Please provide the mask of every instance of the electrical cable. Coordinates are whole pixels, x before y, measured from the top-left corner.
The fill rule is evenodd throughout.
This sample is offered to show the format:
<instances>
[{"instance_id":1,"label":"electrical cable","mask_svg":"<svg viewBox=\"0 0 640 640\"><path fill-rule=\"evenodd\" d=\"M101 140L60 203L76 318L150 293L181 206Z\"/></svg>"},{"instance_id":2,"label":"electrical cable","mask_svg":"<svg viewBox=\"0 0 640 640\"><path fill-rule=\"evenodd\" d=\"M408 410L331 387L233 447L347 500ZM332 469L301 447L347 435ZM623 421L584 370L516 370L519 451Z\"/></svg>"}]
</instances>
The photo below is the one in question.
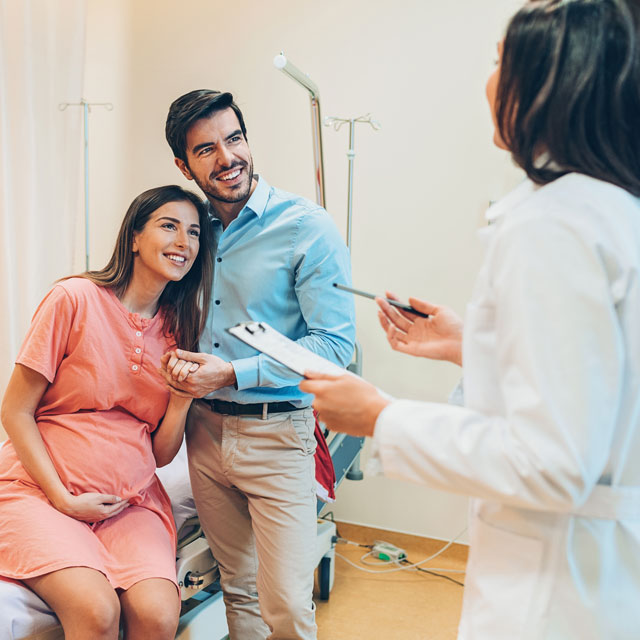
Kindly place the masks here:
<instances>
[{"instance_id":1,"label":"electrical cable","mask_svg":"<svg viewBox=\"0 0 640 640\"><path fill-rule=\"evenodd\" d=\"M448 580L460 586L464 587L465 585L464 583L454 579L449 576L438 573L435 571L443 571L440 569L433 570L429 570L419 567L415 567L415 570L419 572L423 572L428 574ZM459 573L466 573L460 570ZM454 570L447 570L452 572Z\"/></svg>"},{"instance_id":2,"label":"electrical cable","mask_svg":"<svg viewBox=\"0 0 640 640\"><path fill-rule=\"evenodd\" d=\"M358 570L368 573L389 573L406 570L415 570L433 574L433 575L444 578L464 587L464 584L447 576L436 573L434 571L452 573L466 573L462 570L441 568L433 569L425 569L419 566L439 556L445 551L461 536L467 531L466 527L461 531L437 552L426 558L413 564L406 559L393 564L399 565L393 568L373 570L363 567L355 563L348 558L336 552L336 556L340 558ZM364 560L373 553L369 551L360 558L360 563L374 566L388 564L387 562L371 563ZM373 545L365 545L347 540L339 537L340 542L347 543L371 549ZM398 566L402 563L403 566Z\"/></svg>"}]
</instances>

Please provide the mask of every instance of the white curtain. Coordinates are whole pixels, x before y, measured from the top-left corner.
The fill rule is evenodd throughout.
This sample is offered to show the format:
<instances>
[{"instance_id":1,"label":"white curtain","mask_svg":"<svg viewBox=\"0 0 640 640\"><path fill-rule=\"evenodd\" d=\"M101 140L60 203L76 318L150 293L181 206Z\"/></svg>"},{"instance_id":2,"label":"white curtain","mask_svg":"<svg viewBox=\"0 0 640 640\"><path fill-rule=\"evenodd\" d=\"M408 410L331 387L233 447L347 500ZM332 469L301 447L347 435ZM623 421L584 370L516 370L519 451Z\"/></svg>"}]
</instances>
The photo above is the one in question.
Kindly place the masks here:
<instances>
[{"instance_id":1,"label":"white curtain","mask_svg":"<svg viewBox=\"0 0 640 640\"><path fill-rule=\"evenodd\" d=\"M4 392L17 352L38 302L58 277L83 270L83 109L78 107L59 110L60 103L77 103L82 99L85 42L86 0L0 0L0 369L0 394Z\"/></svg>"}]
</instances>

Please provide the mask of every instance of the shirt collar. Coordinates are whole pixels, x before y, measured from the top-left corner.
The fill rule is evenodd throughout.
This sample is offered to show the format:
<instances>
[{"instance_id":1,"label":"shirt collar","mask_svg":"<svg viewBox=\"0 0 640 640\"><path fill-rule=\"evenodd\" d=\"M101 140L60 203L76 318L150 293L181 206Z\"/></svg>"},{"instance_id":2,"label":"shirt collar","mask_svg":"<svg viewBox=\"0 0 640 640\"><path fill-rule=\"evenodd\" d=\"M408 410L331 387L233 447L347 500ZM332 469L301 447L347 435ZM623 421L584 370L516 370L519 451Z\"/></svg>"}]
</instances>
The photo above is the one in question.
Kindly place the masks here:
<instances>
[{"instance_id":1,"label":"shirt collar","mask_svg":"<svg viewBox=\"0 0 640 640\"><path fill-rule=\"evenodd\" d=\"M258 181L256 187L245 205L238 215L238 217L244 215L247 210L251 211L259 218L262 216L266 208L269 197L270 190L270 186L265 179L258 174L254 174L254 178ZM210 219L215 220L220 220L215 214L213 207L208 200L207 202Z\"/></svg>"},{"instance_id":2,"label":"shirt collar","mask_svg":"<svg viewBox=\"0 0 640 640\"><path fill-rule=\"evenodd\" d=\"M514 208L531 196L540 187L528 179L526 179L509 193L487 209L485 216L489 224L490 224L510 210Z\"/></svg>"},{"instance_id":3,"label":"shirt collar","mask_svg":"<svg viewBox=\"0 0 640 640\"><path fill-rule=\"evenodd\" d=\"M244 209L249 209L255 213L260 218L263 214L266 208L269 197L270 187L264 178L257 174L253 174L257 181L257 185L246 204Z\"/></svg>"}]
</instances>

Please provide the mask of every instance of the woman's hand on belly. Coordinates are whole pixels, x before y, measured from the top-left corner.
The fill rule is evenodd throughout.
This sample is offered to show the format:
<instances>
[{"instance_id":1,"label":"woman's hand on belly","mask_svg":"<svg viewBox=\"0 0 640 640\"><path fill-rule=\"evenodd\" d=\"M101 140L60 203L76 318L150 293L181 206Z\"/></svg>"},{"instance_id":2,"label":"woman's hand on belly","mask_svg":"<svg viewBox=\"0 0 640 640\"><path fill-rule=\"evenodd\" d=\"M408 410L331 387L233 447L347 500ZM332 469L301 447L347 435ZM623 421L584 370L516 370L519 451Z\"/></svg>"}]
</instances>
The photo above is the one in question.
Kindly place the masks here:
<instances>
[{"instance_id":1,"label":"woman's hand on belly","mask_svg":"<svg viewBox=\"0 0 640 640\"><path fill-rule=\"evenodd\" d=\"M129 505L128 501L117 496L106 494L88 492L77 495L68 494L54 503L54 507L63 513L78 520L88 522L98 522L117 515Z\"/></svg>"}]
</instances>

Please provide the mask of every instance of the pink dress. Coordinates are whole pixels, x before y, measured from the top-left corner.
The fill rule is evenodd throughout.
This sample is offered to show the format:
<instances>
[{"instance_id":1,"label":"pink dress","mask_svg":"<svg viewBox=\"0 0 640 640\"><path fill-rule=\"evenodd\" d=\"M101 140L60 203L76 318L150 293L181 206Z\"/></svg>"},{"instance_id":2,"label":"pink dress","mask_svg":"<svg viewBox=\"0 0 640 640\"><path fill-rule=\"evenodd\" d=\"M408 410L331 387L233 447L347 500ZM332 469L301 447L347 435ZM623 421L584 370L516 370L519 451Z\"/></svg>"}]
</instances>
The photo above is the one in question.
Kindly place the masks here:
<instances>
[{"instance_id":1,"label":"pink dress","mask_svg":"<svg viewBox=\"0 0 640 640\"><path fill-rule=\"evenodd\" d=\"M114 588L127 589L144 578L165 578L176 583L175 560L176 533L168 497L156 476L150 436L166 410L169 395L158 371L160 356L175 344L172 339L163 335L161 313L149 320L129 312L110 290L78 277L58 283L40 304L16 361L42 374L50 383L41 399L35 417L47 449L64 485L71 493L98 492L127 498L131 504L119 515L91 525L71 518L56 510L22 466L10 441L5 442L0 451L0 576L16 579L30 578L68 567L90 567L103 573Z\"/></svg>"}]
</instances>

